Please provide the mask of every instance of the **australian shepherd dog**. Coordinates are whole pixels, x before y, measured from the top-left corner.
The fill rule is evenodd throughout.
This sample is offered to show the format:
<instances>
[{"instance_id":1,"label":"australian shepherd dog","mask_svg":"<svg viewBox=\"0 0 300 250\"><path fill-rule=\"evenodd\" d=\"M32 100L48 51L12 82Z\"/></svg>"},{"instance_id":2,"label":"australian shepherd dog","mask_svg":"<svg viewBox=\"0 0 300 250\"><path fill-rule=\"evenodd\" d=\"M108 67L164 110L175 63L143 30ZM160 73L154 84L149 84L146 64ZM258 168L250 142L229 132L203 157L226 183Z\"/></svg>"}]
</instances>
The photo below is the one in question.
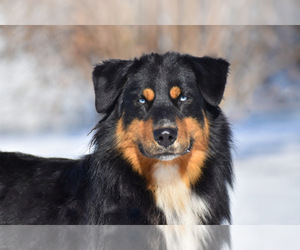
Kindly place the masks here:
<instances>
[{"instance_id":1,"label":"australian shepherd dog","mask_svg":"<svg viewBox=\"0 0 300 250\"><path fill-rule=\"evenodd\" d=\"M231 133L229 125L219 106L223 96L228 73L229 63L222 58L200 57L170 52L165 54L148 54L132 60L107 60L95 66L92 76L94 85L96 109L98 113L104 114L94 130L92 153L76 160L57 158L43 158L20 153L0 152L0 224L94 224L115 224L190 225L217 225L230 223L230 205L228 192L232 185Z\"/></svg>"}]
</instances>

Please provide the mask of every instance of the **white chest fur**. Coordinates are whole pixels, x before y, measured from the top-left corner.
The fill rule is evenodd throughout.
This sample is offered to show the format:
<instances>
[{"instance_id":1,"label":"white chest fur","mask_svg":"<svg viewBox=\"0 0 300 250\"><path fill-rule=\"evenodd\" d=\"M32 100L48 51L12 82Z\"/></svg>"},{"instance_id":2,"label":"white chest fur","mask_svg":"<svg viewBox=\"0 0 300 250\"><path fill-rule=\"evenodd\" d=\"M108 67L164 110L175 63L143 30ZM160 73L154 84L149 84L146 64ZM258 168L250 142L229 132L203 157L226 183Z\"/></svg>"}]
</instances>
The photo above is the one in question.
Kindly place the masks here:
<instances>
[{"instance_id":1,"label":"white chest fur","mask_svg":"<svg viewBox=\"0 0 300 250\"><path fill-rule=\"evenodd\" d=\"M202 224L205 220L205 216L209 214L209 209L206 203L197 195L190 190L184 182L181 177L179 171L179 166L175 165L156 164L155 169L153 173L154 180L156 184L155 187L155 195L157 206L165 213L166 219L168 225L191 225Z\"/></svg>"}]
</instances>

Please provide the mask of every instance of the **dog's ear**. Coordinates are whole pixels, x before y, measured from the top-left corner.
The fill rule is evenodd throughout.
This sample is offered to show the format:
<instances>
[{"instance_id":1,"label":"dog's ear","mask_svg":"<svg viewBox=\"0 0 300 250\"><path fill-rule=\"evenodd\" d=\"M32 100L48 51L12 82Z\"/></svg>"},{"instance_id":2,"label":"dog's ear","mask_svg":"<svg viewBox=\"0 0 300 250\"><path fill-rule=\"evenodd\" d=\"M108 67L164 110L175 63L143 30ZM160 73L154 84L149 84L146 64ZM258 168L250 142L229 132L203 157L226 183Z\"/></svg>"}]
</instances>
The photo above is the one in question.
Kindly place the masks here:
<instances>
[{"instance_id":1,"label":"dog's ear","mask_svg":"<svg viewBox=\"0 0 300 250\"><path fill-rule=\"evenodd\" d=\"M218 59L207 57L188 57L191 63L197 79L199 88L205 100L210 104L214 106L218 106L222 99L224 93L225 87L226 82L230 64L226 60L219 58Z\"/></svg>"},{"instance_id":2,"label":"dog's ear","mask_svg":"<svg viewBox=\"0 0 300 250\"><path fill-rule=\"evenodd\" d=\"M96 65L92 73L94 86L95 96L95 101L96 109L98 113L109 113L114 106L118 98L127 79L126 77L130 65L131 65L132 61L124 60L109 60L97 65Z\"/></svg>"}]
</instances>

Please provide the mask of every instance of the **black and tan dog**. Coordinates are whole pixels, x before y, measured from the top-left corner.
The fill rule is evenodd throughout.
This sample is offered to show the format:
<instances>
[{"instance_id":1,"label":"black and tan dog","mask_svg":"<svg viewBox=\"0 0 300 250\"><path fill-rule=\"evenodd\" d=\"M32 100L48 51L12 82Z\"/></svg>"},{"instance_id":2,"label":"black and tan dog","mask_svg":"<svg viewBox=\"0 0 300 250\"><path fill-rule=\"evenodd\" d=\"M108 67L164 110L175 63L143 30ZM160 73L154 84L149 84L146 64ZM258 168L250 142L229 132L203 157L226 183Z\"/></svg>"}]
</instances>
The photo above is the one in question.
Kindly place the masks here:
<instances>
[{"instance_id":1,"label":"black and tan dog","mask_svg":"<svg viewBox=\"0 0 300 250\"><path fill-rule=\"evenodd\" d=\"M78 160L52 158L48 159L17 153L0 153L0 224L186 224L215 224L230 223L230 214L228 189L232 184L231 154L230 149L231 135L229 126L226 119L218 106L222 99L227 77L229 64L225 60L206 57L201 58L175 53L168 53L163 55L155 54L145 55L138 59L130 60L110 60L96 66L93 73L97 112L106 114L95 128L95 135L93 140L94 152Z\"/></svg>"}]
</instances>

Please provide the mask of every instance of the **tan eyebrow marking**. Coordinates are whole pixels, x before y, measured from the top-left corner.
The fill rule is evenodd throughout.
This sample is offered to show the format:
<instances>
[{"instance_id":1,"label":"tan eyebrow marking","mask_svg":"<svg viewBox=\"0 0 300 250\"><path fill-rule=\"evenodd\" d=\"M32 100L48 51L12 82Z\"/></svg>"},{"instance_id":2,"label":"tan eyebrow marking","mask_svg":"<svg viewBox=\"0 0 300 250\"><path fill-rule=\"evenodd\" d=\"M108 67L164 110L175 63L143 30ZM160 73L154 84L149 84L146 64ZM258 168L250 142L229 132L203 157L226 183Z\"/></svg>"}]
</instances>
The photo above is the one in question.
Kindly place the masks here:
<instances>
[{"instance_id":1,"label":"tan eyebrow marking","mask_svg":"<svg viewBox=\"0 0 300 250\"><path fill-rule=\"evenodd\" d=\"M145 90L144 88L143 94L145 98L146 98L148 102L150 102L154 99L155 95L154 91L150 88L146 88Z\"/></svg>"},{"instance_id":2,"label":"tan eyebrow marking","mask_svg":"<svg viewBox=\"0 0 300 250\"><path fill-rule=\"evenodd\" d=\"M170 91L170 95L172 99L176 99L181 93L181 89L177 86L173 86L175 87L172 87Z\"/></svg>"}]
</instances>

